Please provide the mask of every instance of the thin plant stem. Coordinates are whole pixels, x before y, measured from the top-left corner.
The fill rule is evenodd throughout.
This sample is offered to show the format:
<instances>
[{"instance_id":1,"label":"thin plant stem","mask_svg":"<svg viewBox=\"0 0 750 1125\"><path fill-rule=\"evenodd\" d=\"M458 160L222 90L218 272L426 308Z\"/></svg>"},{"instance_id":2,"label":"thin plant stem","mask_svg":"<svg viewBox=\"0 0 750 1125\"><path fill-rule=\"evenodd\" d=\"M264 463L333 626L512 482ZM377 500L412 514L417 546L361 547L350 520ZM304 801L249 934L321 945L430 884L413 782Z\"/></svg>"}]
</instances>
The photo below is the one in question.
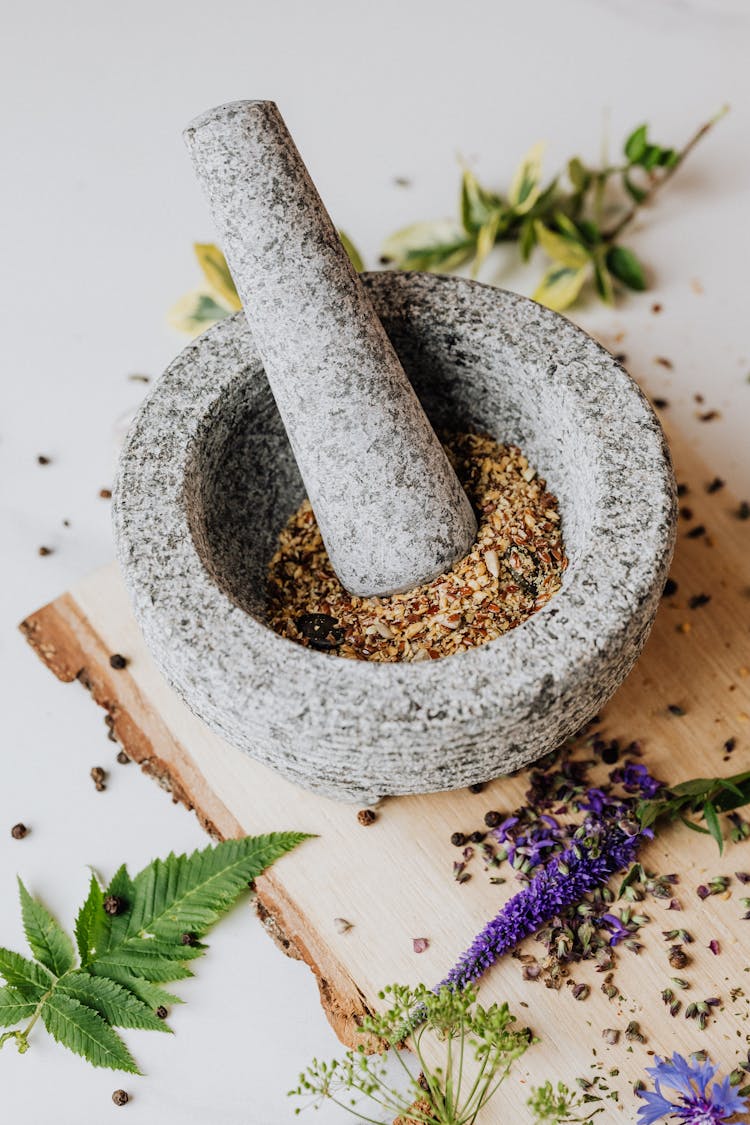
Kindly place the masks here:
<instances>
[{"instance_id":1,"label":"thin plant stem","mask_svg":"<svg viewBox=\"0 0 750 1125\"><path fill-rule=\"evenodd\" d=\"M613 242L638 215L642 207L646 206L652 202L655 195L660 188L668 182L694 148L729 111L729 106L725 105L710 119L697 130L679 153L676 162L659 176L652 176L649 185L645 190L645 194L642 200L635 202L621 218L609 229L601 233L604 242Z\"/></svg>"}]
</instances>

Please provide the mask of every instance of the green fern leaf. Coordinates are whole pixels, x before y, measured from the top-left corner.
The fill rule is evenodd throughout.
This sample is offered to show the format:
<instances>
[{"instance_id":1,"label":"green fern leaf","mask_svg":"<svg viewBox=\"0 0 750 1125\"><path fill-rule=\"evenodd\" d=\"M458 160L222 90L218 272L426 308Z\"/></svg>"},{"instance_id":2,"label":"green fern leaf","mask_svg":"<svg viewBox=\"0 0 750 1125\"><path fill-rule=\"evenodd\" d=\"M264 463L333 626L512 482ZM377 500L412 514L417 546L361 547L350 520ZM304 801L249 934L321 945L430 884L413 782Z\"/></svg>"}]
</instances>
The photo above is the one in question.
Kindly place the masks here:
<instances>
[{"instance_id":1,"label":"green fern leaf","mask_svg":"<svg viewBox=\"0 0 750 1125\"><path fill-rule=\"evenodd\" d=\"M71 940L44 906L32 898L22 881L18 879L23 925L28 944L37 960L54 974L60 976L71 969L74 963L74 952Z\"/></svg>"},{"instance_id":2,"label":"green fern leaf","mask_svg":"<svg viewBox=\"0 0 750 1125\"><path fill-rule=\"evenodd\" d=\"M135 900L128 919L127 937L149 934L164 940L179 940L182 933L187 932L200 936L225 912L242 889L272 863L307 837L301 833L273 833L267 835L227 841L187 855L169 855L167 859L154 861L134 878Z\"/></svg>"},{"instance_id":3,"label":"green fern leaf","mask_svg":"<svg viewBox=\"0 0 750 1125\"><path fill-rule=\"evenodd\" d=\"M38 1001L28 998L19 990L11 986L0 988L0 1027L9 1027L32 1016L36 1008Z\"/></svg>"},{"instance_id":4,"label":"green fern leaf","mask_svg":"<svg viewBox=\"0 0 750 1125\"><path fill-rule=\"evenodd\" d=\"M94 977L83 971L77 971L68 975L58 987L62 992L94 1010L114 1027L146 1029L170 1032L170 1028L154 1014L153 1009L120 984L105 977Z\"/></svg>"},{"instance_id":5,"label":"green fern leaf","mask_svg":"<svg viewBox=\"0 0 750 1125\"><path fill-rule=\"evenodd\" d=\"M45 968L13 951L0 947L0 975L8 984L17 988L30 997L38 1000L54 985L54 978Z\"/></svg>"},{"instance_id":6,"label":"green fern leaf","mask_svg":"<svg viewBox=\"0 0 750 1125\"><path fill-rule=\"evenodd\" d=\"M74 931L81 964L85 965L101 945L100 934L105 929L107 916L103 908L104 894L95 876L92 874L87 898L79 910L75 923Z\"/></svg>"},{"instance_id":7,"label":"green fern leaf","mask_svg":"<svg viewBox=\"0 0 750 1125\"><path fill-rule=\"evenodd\" d=\"M62 991L55 990L46 1000L41 1011L42 1019L48 1031L57 1042L86 1059L94 1066L136 1073L140 1073L136 1064L124 1043L119 1036L98 1013Z\"/></svg>"},{"instance_id":8,"label":"green fern leaf","mask_svg":"<svg viewBox=\"0 0 750 1125\"><path fill-rule=\"evenodd\" d=\"M111 968L107 974L107 978L114 981L131 992L153 1011L161 1007L167 1008L184 1002L181 998L169 992L156 983L152 982L119 969Z\"/></svg>"},{"instance_id":9,"label":"green fern leaf","mask_svg":"<svg viewBox=\"0 0 750 1125\"><path fill-rule=\"evenodd\" d=\"M92 975L110 977L115 973L123 971L140 976L149 981L161 983L185 979L193 976L192 972L177 961L160 956L141 949L130 950L127 945L113 949L91 961L87 969Z\"/></svg>"}]
</instances>

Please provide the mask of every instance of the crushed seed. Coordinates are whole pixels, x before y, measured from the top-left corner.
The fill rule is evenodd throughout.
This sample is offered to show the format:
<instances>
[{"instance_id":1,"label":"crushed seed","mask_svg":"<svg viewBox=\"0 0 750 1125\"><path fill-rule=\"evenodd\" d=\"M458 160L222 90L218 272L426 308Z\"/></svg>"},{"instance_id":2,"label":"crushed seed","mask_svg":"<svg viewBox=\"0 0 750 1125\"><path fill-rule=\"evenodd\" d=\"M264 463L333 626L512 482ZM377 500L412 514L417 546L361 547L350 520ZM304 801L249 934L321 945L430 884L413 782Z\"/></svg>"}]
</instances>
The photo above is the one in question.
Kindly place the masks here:
<instances>
[{"instance_id":1,"label":"crushed seed","mask_svg":"<svg viewBox=\"0 0 750 1125\"><path fill-rule=\"evenodd\" d=\"M501 444L486 435L461 433L445 441L449 457L478 514L478 533L473 549L448 572L429 583L391 597L365 598L349 595L338 580L329 561L311 505L306 499L284 527L270 565L267 595L269 623L282 636L307 646L320 647L306 626L310 618L326 617L326 649L346 658L382 662L409 662L438 659L494 640L541 609L559 589L566 563L556 499L517 447Z\"/></svg>"}]
</instances>

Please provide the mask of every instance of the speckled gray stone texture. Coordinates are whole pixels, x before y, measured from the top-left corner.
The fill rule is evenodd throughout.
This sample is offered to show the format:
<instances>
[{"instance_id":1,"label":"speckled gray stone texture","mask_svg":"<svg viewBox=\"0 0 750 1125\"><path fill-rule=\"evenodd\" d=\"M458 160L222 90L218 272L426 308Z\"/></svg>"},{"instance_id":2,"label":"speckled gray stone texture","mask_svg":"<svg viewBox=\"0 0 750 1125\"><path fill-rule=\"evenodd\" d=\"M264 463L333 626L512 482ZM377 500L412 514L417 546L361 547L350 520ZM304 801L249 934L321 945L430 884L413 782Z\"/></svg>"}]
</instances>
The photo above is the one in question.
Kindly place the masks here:
<instances>
[{"instance_id":1,"label":"speckled gray stone texture","mask_svg":"<svg viewBox=\"0 0 750 1125\"><path fill-rule=\"evenodd\" d=\"M311 790L365 803L381 796L458 788L515 770L557 746L595 714L628 673L651 628L672 555L675 523L675 490L670 458L659 423L637 386L609 354L564 318L522 297L464 280L421 274L378 273L364 276L365 285L433 425L457 429L473 426L521 447L559 499L569 564L561 591L525 624L484 646L436 661L411 664L369 664L307 649L273 633L264 622L266 569L278 532L303 496L303 484L248 328L241 313L218 325L184 350L157 383L136 418L122 455L113 506L118 557L148 644L162 671L193 711L231 743Z\"/></svg>"},{"instance_id":2,"label":"speckled gray stone texture","mask_svg":"<svg viewBox=\"0 0 750 1125\"><path fill-rule=\"evenodd\" d=\"M210 111L189 125L185 135L196 173L206 193L219 237L248 318L253 338L281 414L335 571L349 592L365 595L386 594L412 588L442 573L468 552L476 534L475 515L353 267L274 102L236 102Z\"/></svg>"}]
</instances>

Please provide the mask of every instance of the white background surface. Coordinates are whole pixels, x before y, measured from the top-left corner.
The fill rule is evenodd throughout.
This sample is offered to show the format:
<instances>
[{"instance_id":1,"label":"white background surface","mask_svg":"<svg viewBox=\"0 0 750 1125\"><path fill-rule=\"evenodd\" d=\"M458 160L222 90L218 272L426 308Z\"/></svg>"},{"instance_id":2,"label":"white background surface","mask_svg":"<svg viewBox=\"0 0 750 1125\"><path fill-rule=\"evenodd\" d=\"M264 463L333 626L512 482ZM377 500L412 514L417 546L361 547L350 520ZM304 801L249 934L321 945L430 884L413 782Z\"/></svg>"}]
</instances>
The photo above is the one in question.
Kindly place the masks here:
<instances>
[{"instance_id":1,"label":"white background surface","mask_svg":"<svg viewBox=\"0 0 750 1125\"><path fill-rule=\"evenodd\" d=\"M134 871L155 855L204 844L197 822L131 767L118 767L99 712L78 687L58 685L13 630L20 619L111 556L108 504L97 493L112 481L114 421L136 404L144 388L126 379L130 372L157 374L184 342L164 324L168 305L199 280L190 244L213 236L179 136L187 120L210 105L238 97L276 98L337 223L347 230L373 264L381 237L411 220L454 213L459 151L491 183L505 186L519 156L538 138L549 139L549 170L569 155L597 158L605 109L614 144L644 119L663 143L678 143L727 100L734 109L666 191L632 243L652 266L654 289L613 309L585 310L576 317L628 357L630 369L650 391L670 398L670 411L740 496L750 495L748 288L748 121L750 18L744 0L547 0L543 3L347 2L132 0L126 4L43 1L9 6L2 24L2 336L0 653L3 729L0 792L0 942L21 949L14 880L16 871L67 924L85 892L89 863L108 877L124 859ZM136 1079L93 1070L38 1033L24 1058L9 1045L0 1056L0 1121L90 1125L124 1114L131 1123L264 1125L293 1119L285 1092L309 1057L337 1051L308 969L279 955L244 905L216 929L195 980L178 986L188 1003L173 1013L174 1037L132 1031L125 1036L148 1076ZM96 793L87 773L95 763L112 770L106 793ZM696 421L695 391L723 417L706 425ZM492 267L509 287L530 288L500 257ZM115 1109L109 1094L122 1084L134 1097L126 1109ZM8 830L19 819L33 827L26 841L12 841ZM324 1125L340 1122L343 1115L326 1110L313 1119ZM673 360L672 373L653 362L657 354ZM410 177L410 189L394 185L395 176ZM47 468L36 465L39 452L53 458ZM40 559L40 543L55 551Z\"/></svg>"}]
</instances>

